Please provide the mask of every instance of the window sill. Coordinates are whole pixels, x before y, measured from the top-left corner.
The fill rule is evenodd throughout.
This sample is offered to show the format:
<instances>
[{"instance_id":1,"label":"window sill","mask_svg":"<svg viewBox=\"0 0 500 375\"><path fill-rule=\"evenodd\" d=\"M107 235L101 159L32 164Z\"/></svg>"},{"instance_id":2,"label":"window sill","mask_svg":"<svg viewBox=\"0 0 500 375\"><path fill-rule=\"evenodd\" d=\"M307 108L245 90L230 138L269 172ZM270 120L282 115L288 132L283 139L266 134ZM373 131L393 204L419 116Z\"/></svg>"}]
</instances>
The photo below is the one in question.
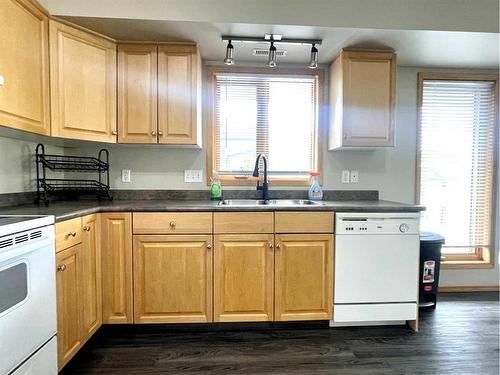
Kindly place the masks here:
<instances>
[{"instance_id":1,"label":"window sill","mask_svg":"<svg viewBox=\"0 0 500 375\"><path fill-rule=\"evenodd\" d=\"M260 180L257 178L252 176L218 175L219 179L223 187L224 186L253 186ZM283 178L273 177L269 177L269 187L278 186L310 186L311 180L309 176L302 177Z\"/></svg>"},{"instance_id":2,"label":"window sill","mask_svg":"<svg viewBox=\"0 0 500 375\"><path fill-rule=\"evenodd\" d=\"M452 261L445 261L441 263L441 268L444 269L490 269L494 268L494 264L488 261L480 260L465 260L463 261L456 260Z\"/></svg>"}]
</instances>

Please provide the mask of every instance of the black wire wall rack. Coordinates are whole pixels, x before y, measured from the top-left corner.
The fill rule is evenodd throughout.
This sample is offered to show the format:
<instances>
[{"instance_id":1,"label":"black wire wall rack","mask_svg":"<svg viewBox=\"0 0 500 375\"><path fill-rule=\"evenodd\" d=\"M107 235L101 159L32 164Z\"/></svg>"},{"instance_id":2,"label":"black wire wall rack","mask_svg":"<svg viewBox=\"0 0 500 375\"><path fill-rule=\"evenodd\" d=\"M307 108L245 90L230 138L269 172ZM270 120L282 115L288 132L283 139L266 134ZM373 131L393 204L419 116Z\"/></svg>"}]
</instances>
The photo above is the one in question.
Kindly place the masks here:
<instances>
[{"instance_id":1,"label":"black wire wall rack","mask_svg":"<svg viewBox=\"0 0 500 375\"><path fill-rule=\"evenodd\" d=\"M42 203L49 205L49 196L62 195L74 199L81 195L96 195L99 200L104 199L113 200L110 194L109 177L109 152L105 149L100 150L97 157L88 157L46 154L44 144L38 144L36 148L36 160L37 194L35 200L36 205ZM47 170L58 172L92 172L97 173L97 180L83 179L55 178L47 178Z\"/></svg>"}]
</instances>

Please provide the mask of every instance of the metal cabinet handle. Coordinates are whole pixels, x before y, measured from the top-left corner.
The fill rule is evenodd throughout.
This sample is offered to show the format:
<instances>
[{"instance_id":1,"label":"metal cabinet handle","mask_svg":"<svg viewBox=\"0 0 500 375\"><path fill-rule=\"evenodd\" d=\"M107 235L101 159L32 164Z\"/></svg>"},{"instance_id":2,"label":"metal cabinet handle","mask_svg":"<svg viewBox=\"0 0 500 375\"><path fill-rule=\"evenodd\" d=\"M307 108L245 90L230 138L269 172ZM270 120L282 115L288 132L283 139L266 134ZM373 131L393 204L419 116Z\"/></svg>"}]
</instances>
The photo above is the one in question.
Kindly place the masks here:
<instances>
[{"instance_id":1,"label":"metal cabinet handle","mask_svg":"<svg viewBox=\"0 0 500 375\"><path fill-rule=\"evenodd\" d=\"M116 135L119 133L116 131L112 131L112 133L111 131L112 135Z\"/></svg>"},{"instance_id":2,"label":"metal cabinet handle","mask_svg":"<svg viewBox=\"0 0 500 375\"><path fill-rule=\"evenodd\" d=\"M207 244L207 249L210 249L208 250L212 249L212 245L211 244Z\"/></svg>"},{"instance_id":3,"label":"metal cabinet handle","mask_svg":"<svg viewBox=\"0 0 500 375\"><path fill-rule=\"evenodd\" d=\"M157 134L157 132L156 131L152 131L151 134L152 136L156 136Z\"/></svg>"},{"instance_id":4,"label":"metal cabinet handle","mask_svg":"<svg viewBox=\"0 0 500 375\"><path fill-rule=\"evenodd\" d=\"M90 226L84 226L83 229L83 231L90 232L91 229Z\"/></svg>"},{"instance_id":5,"label":"metal cabinet handle","mask_svg":"<svg viewBox=\"0 0 500 375\"><path fill-rule=\"evenodd\" d=\"M161 131L159 131L158 134L159 136L163 136L163 132Z\"/></svg>"},{"instance_id":6,"label":"metal cabinet handle","mask_svg":"<svg viewBox=\"0 0 500 375\"><path fill-rule=\"evenodd\" d=\"M276 245L276 249L280 249L281 248L281 244L279 243L277 244Z\"/></svg>"},{"instance_id":7,"label":"metal cabinet handle","mask_svg":"<svg viewBox=\"0 0 500 375\"><path fill-rule=\"evenodd\" d=\"M176 225L175 221L170 221L169 224L170 228L174 229L176 226Z\"/></svg>"},{"instance_id":8,"label":"metal cabinet handle","mask_svg":"<svg viewBox=\"0 0 500 375\"><path fill-rule=\"evenodd\" d=\"M69 232L67 236L69 237L69 236L73 237L77 237L76 236L77 233L73 231L71 232Z\"/></svg>"},{"instance_id":9,"label":"metal cabinet handle","mask_svg":"<svg viewBox=\"0 0 500 375\"><path fill-rule=\"evenodd\" d=\"M66 265L64 264L62 264L58 266L57 269L58 271L63 272L66 270Z\"/></svg>"},{"instance_id":10,"label":"metal cabinet handle","mask_svg":"<svg viewBox=\"0 0 500 375\"><path fill-rule=\"evenodd\" d=\"M271 242L271 244L269 244L269 248L272 249L274 248L274 246Z\"/></svg>"}]
</instances>

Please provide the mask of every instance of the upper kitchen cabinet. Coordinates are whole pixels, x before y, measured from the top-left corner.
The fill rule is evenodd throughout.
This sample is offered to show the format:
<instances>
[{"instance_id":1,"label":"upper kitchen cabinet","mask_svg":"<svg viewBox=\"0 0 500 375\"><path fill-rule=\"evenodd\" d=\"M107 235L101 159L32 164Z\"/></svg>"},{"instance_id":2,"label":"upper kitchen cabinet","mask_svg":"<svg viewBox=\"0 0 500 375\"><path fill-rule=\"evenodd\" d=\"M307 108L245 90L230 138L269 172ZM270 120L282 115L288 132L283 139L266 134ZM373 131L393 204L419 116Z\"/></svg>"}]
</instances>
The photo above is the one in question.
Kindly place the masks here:
<instances>
[{"instance_id":1,"label":"upper kitchen cabinet","mask_svg":"<svg viewBox=\"0 0 500 375\"><path fill-rule=\"evenodd\" d=\"M396 56L392 51L382 50L343 50L330 67L330 107L329 134L329 150L337 149L383 147L393 147L395 134L395 88Z\"/></svg>"},{"instance_id":2,"label":"upper kitchen cabinet","mask_svg":"<svg viewBox=\"0 0 500 375\"><path fill-rule=\"evenodd\" d=\"M116 45L114 41L90 32L55 21L50 20L50 74L52 135L65 138L106 142L116 142Z\"/></svg>"},{"instance_id":3,"label":"upper kitchen cabinet","mask_svg":"<svg viewBox=\"0 0 500 375\"><path fill-rule=\"evenodd\" d=\"M28 131L46 135L50 133L49 96L49 74L48 17L44 11L35 1L25 0L2 0L0 4L0 44L1 48L0 59L0 125Z\"/></svg>"},{"instance_id":4,"label":"upper kitchen cabinet","mask_svg":"<svg viewBox=\"0 0 500 375\"><path fill-rule=\"evenodd\" d=\"M157 143L158 139L157 116L157 45L129 44L118 44L118 143Z\"/></svg>"},{"instance_id":5,"label":"upper kitchen cabinet","mask_svg":"<svg viewBox=\"0 0 500 375\"><path fill-rule=\"evenodd\" d=\"M118 52L118 143L153 143L201 146L201 65L197 47L191 44L119 44Z\"/></svg>"},{"instance_id":6,"label":"upper kitchen cabinet","mask_svg":"<svg viewBox=\"0 0 500 375\"><path fill-rule=\"evenodd\" d=\"M160 45L158 49L158 127L159 143L168 144L197 145L201 147L201 63L197 47L193 45Z\"/></svg>"}]
</instances>

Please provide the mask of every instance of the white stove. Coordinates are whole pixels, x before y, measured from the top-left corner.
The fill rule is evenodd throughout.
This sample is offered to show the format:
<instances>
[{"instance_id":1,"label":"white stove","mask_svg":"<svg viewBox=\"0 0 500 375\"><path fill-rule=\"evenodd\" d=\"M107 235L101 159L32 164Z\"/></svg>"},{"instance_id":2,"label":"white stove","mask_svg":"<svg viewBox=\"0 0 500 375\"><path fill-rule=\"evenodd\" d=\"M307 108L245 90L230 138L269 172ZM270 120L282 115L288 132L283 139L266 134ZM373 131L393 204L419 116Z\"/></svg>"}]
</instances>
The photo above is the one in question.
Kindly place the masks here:
<instances>
[{"instance_id":1,"label":"white stove","mask_svg":"<svg viewBox=\"0 0 500 375\"><path fill-rule=\"evenodd\" d=\"M0 331L1 335L0 346L0 375L16 375L25 374L48 375L57 374L56 307L54 216L43 216L13 215L11 216L0 216Z\"/></svg>"}]
</instances>

